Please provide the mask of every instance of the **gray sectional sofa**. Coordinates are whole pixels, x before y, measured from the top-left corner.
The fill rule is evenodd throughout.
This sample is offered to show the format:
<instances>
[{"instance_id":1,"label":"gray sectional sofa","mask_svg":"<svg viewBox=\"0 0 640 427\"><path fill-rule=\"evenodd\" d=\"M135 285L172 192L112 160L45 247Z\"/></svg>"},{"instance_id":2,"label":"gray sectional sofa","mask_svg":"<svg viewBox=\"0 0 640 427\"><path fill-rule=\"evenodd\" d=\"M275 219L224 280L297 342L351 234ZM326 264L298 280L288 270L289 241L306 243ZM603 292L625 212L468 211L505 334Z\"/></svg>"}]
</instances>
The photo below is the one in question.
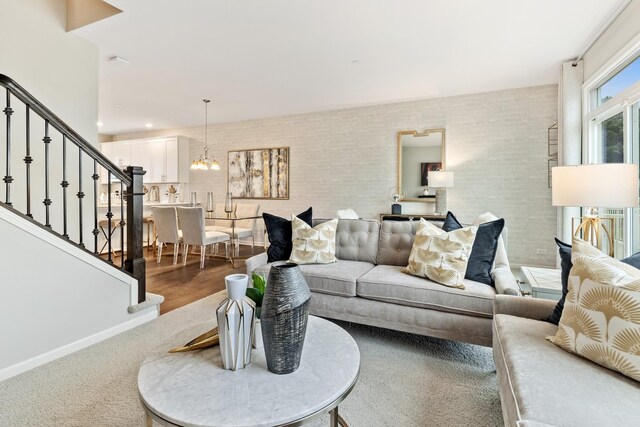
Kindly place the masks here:
<instances>
[{"instance_id":1,"label":"gray sectional sofa","mask_svg":"<svg viewBox=\"0 0 640 427\"><path fill-rule=\"evenodd\" d=\"M494 300L497 294L519 295L519 289L508 263L505 244L501 237L492 274L496 287L464 279L466 289L454 289L417 277L402 273L401 269L407 266L418 222L360 220L340 220L337 227L336 246L337 263L328 264L300 265L312 294L310 309L311 313L323 317L488 346L492 346L492 324ZM265 253L246 259L247 273L254 271L266 276L270 268Z\"/></svg>"},{"instance_id":2,"label":"gray sectional sofa","mask_svg":"<svg viewBox=\"0 0 640 427\"><path fill-rule=\"evenodd\" d=\"M500 295L495 298L495 311L493 323L493 354L498 377L502 408L505 426L596 426L601 427L640 426L640 384L632 379L565 351L545 340L545 336L555 335L557 326L541 320L548 318L557 302L543 299L521 298Z\"/></svg>"}]
</instances>

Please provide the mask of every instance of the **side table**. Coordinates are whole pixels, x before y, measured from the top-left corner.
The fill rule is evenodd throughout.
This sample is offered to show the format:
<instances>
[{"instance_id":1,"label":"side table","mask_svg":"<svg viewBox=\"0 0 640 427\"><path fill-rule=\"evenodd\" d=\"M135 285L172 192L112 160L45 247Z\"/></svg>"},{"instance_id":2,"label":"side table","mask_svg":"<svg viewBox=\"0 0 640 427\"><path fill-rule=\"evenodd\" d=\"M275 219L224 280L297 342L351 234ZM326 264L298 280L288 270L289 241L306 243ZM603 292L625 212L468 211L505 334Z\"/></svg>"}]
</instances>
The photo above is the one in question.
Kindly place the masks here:
<instances>
[{"instance_id":1,"label":"side table","mask_svg":"<svg viewBox=\"0 0 640 427\"><path fill-rule=\"evenodd\" d=\"M561 275L561 270L555 269L532 267L522 266L521 269L524 282L531 290L531 297L555 300L559 300L562 294Z\"/></svg>"}]
</instances>

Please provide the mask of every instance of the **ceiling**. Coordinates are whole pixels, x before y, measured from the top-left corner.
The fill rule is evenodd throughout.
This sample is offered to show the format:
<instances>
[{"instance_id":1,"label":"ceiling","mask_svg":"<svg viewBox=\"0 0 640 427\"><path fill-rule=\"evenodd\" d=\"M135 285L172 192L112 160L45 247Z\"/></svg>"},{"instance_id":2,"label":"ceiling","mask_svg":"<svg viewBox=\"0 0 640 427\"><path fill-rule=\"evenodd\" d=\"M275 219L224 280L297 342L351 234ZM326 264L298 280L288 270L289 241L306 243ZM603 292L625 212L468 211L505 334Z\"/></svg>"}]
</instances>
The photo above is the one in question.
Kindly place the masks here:
<instances>
[{"instance_id":1,"label":"ceiling","mask_svg":"<svg viewBox=\"0 0 640 427\"><path fill-rule=\"evenodd\" d=\"M97 44L100 51L100 133L115 134L145 130L145 123L152 123L154 129L202 125L204 121L203 98L210 98L209 123L226 122L418 99L557 83L560 63L576 57L587 47L623 0L395 0L268 0L107 0L125 12L72 32ZM109 63L108 58L116 55L125 58L130 64Z\"/></svg>"}]
</instances>

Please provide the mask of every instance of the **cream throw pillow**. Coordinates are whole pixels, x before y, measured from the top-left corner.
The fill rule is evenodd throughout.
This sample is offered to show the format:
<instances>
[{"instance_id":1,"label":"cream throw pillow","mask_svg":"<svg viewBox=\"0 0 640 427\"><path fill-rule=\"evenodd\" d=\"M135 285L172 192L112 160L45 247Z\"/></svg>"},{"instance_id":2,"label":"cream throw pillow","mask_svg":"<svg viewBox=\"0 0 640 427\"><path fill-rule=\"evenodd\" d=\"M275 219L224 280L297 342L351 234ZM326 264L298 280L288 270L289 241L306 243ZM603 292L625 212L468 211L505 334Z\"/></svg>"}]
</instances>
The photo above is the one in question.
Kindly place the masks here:
<instances>
[{"instance_id":1,"label":"cream throw pillow","mask_svg":"<svg viewBox=\"0 0 640 427\"><path fill-rule=\"evenodd\" d=\"M574 238L572 248L572 259L573 267L570 272L568 283L568 291L556 336L546 338L563 349L640 381L640 270L607 256L583 240Z\"/></svg>"},{"instance_id":2,"label":"cream throw pillow","mask_svg":"<svg viewBox=\"0 0 640 427\"><path fill-rule=\"evenodd\" d=\"M447 232L427 221L421 217L409 259L409 265L401 271L409 274L426 278L449 287L464 289L463 281L467 267L469 257L477 231L478 226L471 226Z\"/></svg>"},{"instance_id":3,"label":"cream throw pillow","mask_svg":"<svg viewBox=\"0 0 640 427\"><path fill-rule=\"evenodd\" d=\"M336 230L338 222L338 218L319 224L312 228L306 223L293 215L292 220L292 240L293 246L289 261L298 264L323 264L336 262L335 251Z\"/></svg>"}]
</instances>

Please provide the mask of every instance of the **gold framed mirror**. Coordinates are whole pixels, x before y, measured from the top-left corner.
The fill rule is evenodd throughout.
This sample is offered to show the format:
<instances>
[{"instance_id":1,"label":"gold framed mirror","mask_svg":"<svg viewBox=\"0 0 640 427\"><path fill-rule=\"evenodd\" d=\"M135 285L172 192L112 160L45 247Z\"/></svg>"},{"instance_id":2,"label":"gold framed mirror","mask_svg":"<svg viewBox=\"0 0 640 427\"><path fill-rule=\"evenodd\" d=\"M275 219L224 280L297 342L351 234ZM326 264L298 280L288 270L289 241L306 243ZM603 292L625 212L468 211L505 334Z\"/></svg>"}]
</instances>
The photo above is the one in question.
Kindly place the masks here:
<instances>
[{"instance_id":1,"label":"gold framed mirror","mask_svg":"<svg viewBox=\"0 0 640 427\"><path fill-rule=\"evenodd\" d=\"M446 163L445 158L445 129L428 129L422 132L412 130L398 131L397 136L398 158L397 172L397 186L406 189L406 197L400 201L427 202L435 202L435 189L428 186L428 172L436 170L445 170ZM424 194L426 188L429 194Z\"/></svg>"}]
</instances>

